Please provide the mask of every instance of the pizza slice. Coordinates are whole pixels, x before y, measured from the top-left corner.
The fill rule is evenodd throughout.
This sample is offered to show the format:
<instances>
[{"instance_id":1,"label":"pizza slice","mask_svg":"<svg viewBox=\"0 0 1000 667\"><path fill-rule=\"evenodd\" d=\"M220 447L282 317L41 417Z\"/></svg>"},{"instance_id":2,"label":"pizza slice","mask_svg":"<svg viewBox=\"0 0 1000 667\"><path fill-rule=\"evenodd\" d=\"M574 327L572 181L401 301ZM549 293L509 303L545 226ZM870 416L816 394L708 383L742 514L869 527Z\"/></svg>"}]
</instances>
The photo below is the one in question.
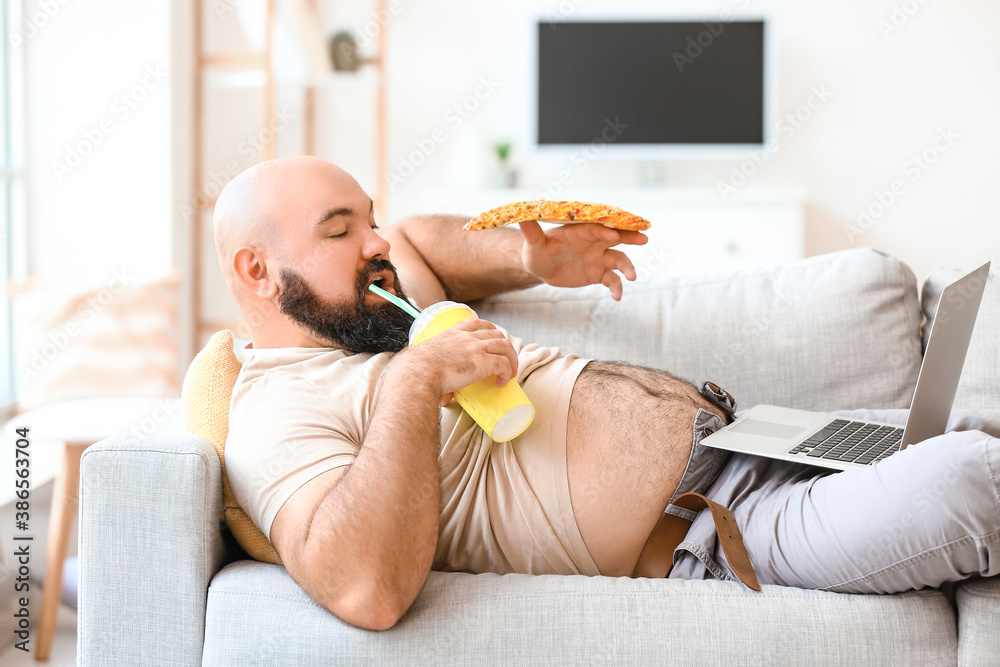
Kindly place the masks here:
<instances>
[{"instance_id":1,"label":"pizza slice","mask_svg":"<svg viewBox=\"0 0 1000 667\"><path fill-rule=\"evenodd\" d=\"M493 228L528 220L546 221L561 223L597 223L615 229L641 231L649 228L650 224L647 220L616 207L602 204L573 201L532 200L510 203L487 211L472 219L464 226L464 230L479 230Z\"/></svg>"}]
</instances>

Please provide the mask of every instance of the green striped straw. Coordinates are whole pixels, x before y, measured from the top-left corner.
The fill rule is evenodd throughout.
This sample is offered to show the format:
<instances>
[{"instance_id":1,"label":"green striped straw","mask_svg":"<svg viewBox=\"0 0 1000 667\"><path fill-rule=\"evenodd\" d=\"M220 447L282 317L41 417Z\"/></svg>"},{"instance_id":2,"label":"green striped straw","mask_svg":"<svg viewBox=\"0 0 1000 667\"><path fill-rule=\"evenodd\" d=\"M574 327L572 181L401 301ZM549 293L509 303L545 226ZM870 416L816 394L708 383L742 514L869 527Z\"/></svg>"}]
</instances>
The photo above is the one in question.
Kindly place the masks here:
<instances>
[{"instance_id":1,"label":"green striped straw","mask_svg":"<svg viewBox=\"0 0 1000 667\"><path fill-rule=\"evenodd\" d=\"M368 289L377 295L389 301L406 312L413 317L416 318L420 315L420 311L404 300L388 292L374 284L370 284Z\"/></svg>"}]
</instances>

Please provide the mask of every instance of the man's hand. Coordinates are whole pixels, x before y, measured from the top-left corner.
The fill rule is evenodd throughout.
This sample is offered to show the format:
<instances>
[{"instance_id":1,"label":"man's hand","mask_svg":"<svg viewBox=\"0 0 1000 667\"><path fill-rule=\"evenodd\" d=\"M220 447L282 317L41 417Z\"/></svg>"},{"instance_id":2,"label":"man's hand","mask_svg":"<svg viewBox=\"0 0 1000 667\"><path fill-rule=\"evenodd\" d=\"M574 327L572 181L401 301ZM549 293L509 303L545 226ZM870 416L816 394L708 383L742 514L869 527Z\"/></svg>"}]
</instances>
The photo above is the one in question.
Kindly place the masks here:
<instances>
[{"instance_id":1,"label":"man's hand","mask_svg":"<svg viewBox=\"0 0 1000 667\"><path fill-rule=\"evenodd\" d=\"M467 319L416 345L404 349L392 363L397 366L407 366L408 371L427 378L433 378L440 391L442 407L451 402L453 392L491 375L496 375L496 386L503 386L517 373L517 357L512 344L501 331L488 321L477 319Z\"/></svg>"},{"instance_id":2,"label":"man's hand","mask_svg":"<svg viewBox=\"0 0 1000 667\"><path fill-rule=\"evenodd\" d=\"M631 281L636 279L636 273L631 261L622 251L611 249L620 243L642 245L649 240L642 232L612 229L596 223L563 225L544 231L537 221L519 222L524 241L522 252L522 262L525 270L547 284L563 287L574 287L600 283L608 287L615 301L621 299L623 287L618 271Z\"/></svg>"},{"instance_id":3,"label":"man's hand","mask_svg":"<svg viewBox=\"0 0 1000 667\"><path fill-rule=\"evenodd\" d=\"M511 227L474 231L462 231L469 218L460 216L425 216L406 219L385 234L392 244L392 259L414 280L419 281L427 304L444 299L467 302L511 290L526 288L542 282L563 287L603 284L609 288L614 299L620 300L622 293L621 273L629 280L635 280L636 273L630 260L620 251L612 248L619 244L641 245L649 241L642 232L611 229L595 223L563 225L544 231L536 221L520 222L520 233Z\"/></svg>"}]
</instances>

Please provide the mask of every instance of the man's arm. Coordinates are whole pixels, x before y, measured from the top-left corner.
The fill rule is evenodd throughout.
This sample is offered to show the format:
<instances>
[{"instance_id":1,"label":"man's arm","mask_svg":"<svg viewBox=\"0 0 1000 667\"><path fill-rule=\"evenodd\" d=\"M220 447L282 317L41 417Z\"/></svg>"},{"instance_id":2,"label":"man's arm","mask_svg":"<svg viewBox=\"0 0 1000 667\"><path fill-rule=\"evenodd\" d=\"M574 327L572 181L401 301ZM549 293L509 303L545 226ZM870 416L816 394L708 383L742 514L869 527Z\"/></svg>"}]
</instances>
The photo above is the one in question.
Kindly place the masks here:
<instances>
[{"instance_id":1,"label":"man's arm","mask_svg":"<svg viewBox=\"0 0 1000 667\"><path fill-rule=\"evenodd\" d=\"M391 245L391 258L439 299L446 298L457 301L470 301L506 291L527 287L541 283L569 287L600 283L607 286L615 299L620 299L623 287L617 270L631 280L635 280L635 270L625 254L611 248L619 243L642 244L648 239L641 232L615 230L596 224L563 225L545 231L534 221L520 223L520 230L508 227L469 232L461 229L468 219L460 216L422 216L405 219L385 233Z\"/></svg>"},{"instance_id":2,"label":"man's arm","mask_svg":"<svg viewBox=\"0 0 1000 667\"><path fill-rule=\"evenodd\" d=\"M284 504L273 521L269 536L290 575L319 603L345 621L365 629L380 630L393 626L418 596L432 564L439 530L439 403L450 393L486 376L496 374L501 384L515 375L518 361L510 342L487 321L466 320L431 339L399 353L383 373L374 404L374 411L360 452L352 464L320 474L295 492Z\"/></svg>"},{"instance_id":3,"label":"man's arm","mask_svg":"<svg viewBox=\"0 0 1000 667\"><path fill-rule=\"evenodd\" d=\"M501 292L528 287L541 283L540 279L527 272L520 261L524 237L516 230L509 228L492 229L481 232L465 232L462 228L469 218L458 216L422 216L405 219L387 231L385 236L391 245L390 255L394 263L403 268L442 299L466 302Z\"/></svg>"}]
</instances>

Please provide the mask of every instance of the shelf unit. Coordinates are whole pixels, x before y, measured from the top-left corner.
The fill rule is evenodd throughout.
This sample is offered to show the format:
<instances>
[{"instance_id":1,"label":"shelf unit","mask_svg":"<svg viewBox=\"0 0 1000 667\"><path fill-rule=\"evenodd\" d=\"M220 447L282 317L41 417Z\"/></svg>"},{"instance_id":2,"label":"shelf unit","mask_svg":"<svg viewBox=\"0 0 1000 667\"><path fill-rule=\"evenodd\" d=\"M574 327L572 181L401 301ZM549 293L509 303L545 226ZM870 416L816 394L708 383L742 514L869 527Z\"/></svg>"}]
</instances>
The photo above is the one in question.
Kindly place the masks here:
<instances>
[{"instance_id":1,"label":"shelf unit","mask_svg":"<svg viewBox=\"0 0 1000 667\"><path fill-rule=\"evenodd\" d=\"M194 21L192 39L194 46L192 160L193 193L201 193L206 183L206 119L211 112L205 101L206 86L220 84L216 77L221 76L237 87L254 87L258 88L257 127L263 129L276 106L279 78L274 66L275 29L279 2L286 3L300 25L319 25L319 16L315 0L264 0L264 40L261 48L211 52L205 50L205 7L209 0L194 0ZM372 165L375 176L371 193L377 217L381 218L385 211L387 195L384 176L387 162L386 40L387 26L383 24L376 37L375 55L359 59L359 70L355 72L320 71L296 78L281 78L279 82L299 85L302 90L302 154L318 155L316 143L316 91L331 88L336 82L372 73L375 112ZM208 336L218 330L227 328L236 331L243 324L238 320L205 317L206 281L213 273L205 264L205 214L213 211L217 197L198 198L191 221L190 243L192 263L191 272L192 287L191 294L193 351L200 350ZM256 161L261 162L277 157L276 136L273 132L262 142ZM379 15L386 15L388 0L372 0L373 10Z\"/></svg>"}]
</instances>

